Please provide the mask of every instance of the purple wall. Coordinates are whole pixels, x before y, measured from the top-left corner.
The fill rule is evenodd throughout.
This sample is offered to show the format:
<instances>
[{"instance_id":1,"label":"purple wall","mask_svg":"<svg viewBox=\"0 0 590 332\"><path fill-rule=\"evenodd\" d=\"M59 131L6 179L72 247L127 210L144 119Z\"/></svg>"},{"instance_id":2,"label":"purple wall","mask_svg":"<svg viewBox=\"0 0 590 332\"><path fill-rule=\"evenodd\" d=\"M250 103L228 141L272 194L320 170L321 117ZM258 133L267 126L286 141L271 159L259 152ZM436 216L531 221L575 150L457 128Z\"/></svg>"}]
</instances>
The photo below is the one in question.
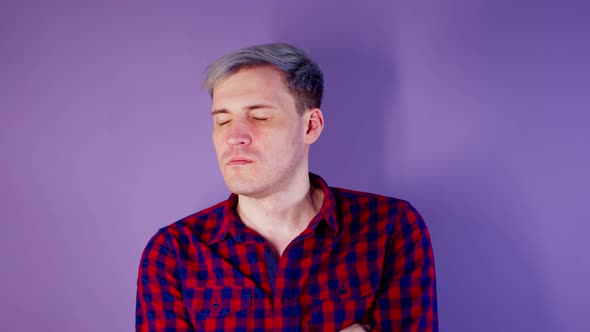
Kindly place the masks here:
<instances>
[{"instance_id":1,"label":"purple wall","mask_svg":"<svg viewBox=\"0 0 590 332\"><path fill-rule=\"evenodd\" d=\"M227 197L210 140L209 99L199 87L205 65L228 50L256 43L287 40L308 49L325 69L327 89L325 103L326 131L312 152L312 169L325 177L330 184L407 198L419 209L430 227L436 256L441 331L588 331L590 324L590 254L586 243L590 230L589 81L590 37L589 4L563 1L557 6L539 2L485 0L401 1L371 1L371 7L348 6L339 0L316 6L310 1L271 1L227 6L204 2L140 5L121 4L51 5L0 4L0 193L1 215L0 250L0 326L7 331L128 331L133 329L137 267L142 249L156 229Z\"/></svg>"}]
</instances>

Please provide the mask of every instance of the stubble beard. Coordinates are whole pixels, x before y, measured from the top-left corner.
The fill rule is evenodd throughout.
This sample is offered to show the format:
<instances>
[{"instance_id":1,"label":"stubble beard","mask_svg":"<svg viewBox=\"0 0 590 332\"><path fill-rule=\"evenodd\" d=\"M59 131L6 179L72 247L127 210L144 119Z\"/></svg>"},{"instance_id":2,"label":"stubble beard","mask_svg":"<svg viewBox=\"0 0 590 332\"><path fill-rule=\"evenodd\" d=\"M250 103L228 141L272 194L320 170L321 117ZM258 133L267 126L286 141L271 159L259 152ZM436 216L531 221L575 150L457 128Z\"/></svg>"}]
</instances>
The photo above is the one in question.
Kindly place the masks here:
<instances>
[{"instance_id":1,"label":"stubble beard","mask_svg":"<svg viewBox=\"0 0 590 332\"><path fill-rule=\"evenodd\" d=\"M284 190L290 183L291 177L295 176L297 170L300 166L301 161L299 156L293 156L286 164L278 165L274 165L264 169L252 169L251 172L242 172L242 170L226 170L224 177L227 187L231 192L236 194L254 198L263 198L274 193ZM244 167L256 167L260 165L252 164Z\"/></svg>"}]
</instances>

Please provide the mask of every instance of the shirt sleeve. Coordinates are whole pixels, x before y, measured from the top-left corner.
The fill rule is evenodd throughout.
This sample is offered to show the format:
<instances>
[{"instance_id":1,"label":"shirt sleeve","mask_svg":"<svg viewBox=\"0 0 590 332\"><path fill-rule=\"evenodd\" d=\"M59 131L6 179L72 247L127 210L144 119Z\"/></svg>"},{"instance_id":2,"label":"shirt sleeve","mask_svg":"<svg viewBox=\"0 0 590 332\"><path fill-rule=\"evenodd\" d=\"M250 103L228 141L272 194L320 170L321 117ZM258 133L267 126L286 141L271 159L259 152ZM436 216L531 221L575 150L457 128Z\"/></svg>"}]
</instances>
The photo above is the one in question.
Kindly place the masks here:
<instances>
[{"instance_id":1,"label":"shirt sleeve","mask_svg":"<svg viewBox=\"0 0 590 332\"><path fill-rule=\"evenodd\" d=\"M171 247L166 235L161 230L149 241L142 255L139 268L137 284L136 309L136 331L148 332L167 331L194 331L184 306L181 282L176 267L176 253Z\"/></svg>"},{"instance_id":2,"label":"shirt sleeve","mask_svg":"<svg viewBox=\"0 0 590 332\"><path fill-rule=\"evenodd\" d=\"M418 212L408 202L403 202L397 215L392 225L392 231L388 236L381 289L377 297L373 315L374 319L373 330L378 331L418 332L438 332L437 301L434 260L432 247L429 233L424 221Z\"/></svg>"}]
</instances>

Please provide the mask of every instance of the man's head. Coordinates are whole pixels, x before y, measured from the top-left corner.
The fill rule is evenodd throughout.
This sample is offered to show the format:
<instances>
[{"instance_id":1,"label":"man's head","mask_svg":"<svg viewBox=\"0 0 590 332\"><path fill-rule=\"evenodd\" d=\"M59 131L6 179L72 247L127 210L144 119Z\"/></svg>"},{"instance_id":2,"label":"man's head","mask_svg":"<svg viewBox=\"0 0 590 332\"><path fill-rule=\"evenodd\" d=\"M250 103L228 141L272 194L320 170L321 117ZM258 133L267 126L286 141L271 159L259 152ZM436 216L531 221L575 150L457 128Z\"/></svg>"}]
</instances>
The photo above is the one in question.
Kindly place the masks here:
<instances>
[{"instance_id":1,"label":"man's head","mask_svg":"<svg viewBox=\"0 0 590 332\"><path fill-rule=\"evenodd\" d=\"M227 54L210 66L205 84L212 96L213 140L221 171L230 190L235 193L248 196L261 198L287 189L296 181L307 179L309 145L316 141L323 128L323 116L320 109L323 86L323 77L320 69L303 51L286 44L269 44L246 48Z\"/></svg>"}]
</instances>

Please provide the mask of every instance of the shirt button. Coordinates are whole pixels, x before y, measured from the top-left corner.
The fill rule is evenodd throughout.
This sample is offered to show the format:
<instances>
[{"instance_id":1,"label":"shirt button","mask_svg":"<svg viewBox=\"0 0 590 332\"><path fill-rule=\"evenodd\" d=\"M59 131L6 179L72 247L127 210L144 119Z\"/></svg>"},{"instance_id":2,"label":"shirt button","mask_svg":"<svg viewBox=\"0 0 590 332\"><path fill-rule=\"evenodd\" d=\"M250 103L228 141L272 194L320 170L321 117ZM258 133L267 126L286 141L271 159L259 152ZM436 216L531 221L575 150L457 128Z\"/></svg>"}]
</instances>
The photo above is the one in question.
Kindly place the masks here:
<instances>
[{"instance_id":1,"label":"shirt button","mask_svg":"<svg viewBox=\"0 0 590 332\"><path fill-rule=\"evenodd\" d=\"M235 236L236 241L241 242L241 237L238 235Z\"/></svg>"},{"instance_id":2,"label":"shirt button","mask_svg":"<svg viewBox=\"0 0 590 332\"><path fill-rule=\"evenodd\" d=\"M267 246L265 246L264 249L265 253L269 253L270 251L269 247Z\"/></svg>"},{"instance_id":3,"label":"shirt button","mask_svg":"<svg viewBox=\"0 0 590 332\"><path fill-rule=\"evenodd\" d=\"M347 293L347 289L345 288L341 288L339 291L340 294L342 295L346 295Z\"/></svg>"},{"instance_id":4,"label":"shirt button","mask_svg":"<svg viewBox=\"0 0 590 332\"><path fill-rule=\"evenodd\" d=\"M212 306L214 308L212 309L217 309L219 306L220 305L216 302L214 302Z\"/></svg>"}]
</instances>

